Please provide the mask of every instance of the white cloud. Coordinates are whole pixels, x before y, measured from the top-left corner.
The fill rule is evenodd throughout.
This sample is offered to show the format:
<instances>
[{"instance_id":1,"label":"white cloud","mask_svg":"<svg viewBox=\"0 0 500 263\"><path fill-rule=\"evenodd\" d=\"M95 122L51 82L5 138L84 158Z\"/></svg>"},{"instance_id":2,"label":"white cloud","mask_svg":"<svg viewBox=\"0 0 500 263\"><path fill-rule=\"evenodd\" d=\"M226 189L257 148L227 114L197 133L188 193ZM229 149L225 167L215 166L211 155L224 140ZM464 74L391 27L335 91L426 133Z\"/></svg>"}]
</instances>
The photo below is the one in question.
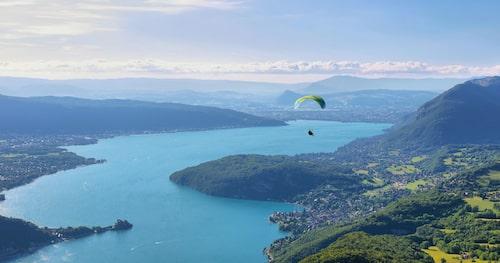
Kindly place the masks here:
<instances>
[{"instance_id":1,"label":"white cloud","mask_svg":"<svg viewBox=\"0 0 500 263\"><path fill-rule=\"evenodd\" d=\"M500 64L486 67L458 65L435 65L414 61L391 61L369 62L343 61L300 61L296 62L282 61L275 61L231 64L195 63L177 63L160 60L146 59L119 61L99 59L101 60L73 61L54 61L18 62L0 61L0 71L1 75L20 76L32 76L54 78L101 77L135 77L139 76L150 77L162 77L205 76L216 75L221 78L232 75L250 75L254 76L279 75L297 76L316 75L336 75L345 74L369 77L413 77L417 78L428 77L465 77L495 75L500 75Z\"/></svg>"},{"instance_id":2,"label":"white cloud","mask_svg":"<svg viewBox=\"0 0 500 263\"><path fill-rule=\"evenodd\" d=\"M141 1L108 1L107 3L103 1L88 1L78 4L79 8L98 11L112 10L113 11L123 11L146 12L158 12L170 14L174 14L194 9L203 8L226 10L230 10L238 7L242 3L237 1L217 0L143 0Z\"/></svg>"},{"instance_id":3,"label":"white cloud","mask_svg":"<svg viewBox=\"0 0 500 263\"><path fill-rule=\"evenodd\" d=\"M41 37L64 36L74 36L109 30L118 29L115 20L121 12L158 12L166 14L176 14L196 9L206 9L229 10L239 7L243 2L230 0L81 0L77 1L73 0L1 0L0 5L0 40Z\"/></svg>"}]
</instances>

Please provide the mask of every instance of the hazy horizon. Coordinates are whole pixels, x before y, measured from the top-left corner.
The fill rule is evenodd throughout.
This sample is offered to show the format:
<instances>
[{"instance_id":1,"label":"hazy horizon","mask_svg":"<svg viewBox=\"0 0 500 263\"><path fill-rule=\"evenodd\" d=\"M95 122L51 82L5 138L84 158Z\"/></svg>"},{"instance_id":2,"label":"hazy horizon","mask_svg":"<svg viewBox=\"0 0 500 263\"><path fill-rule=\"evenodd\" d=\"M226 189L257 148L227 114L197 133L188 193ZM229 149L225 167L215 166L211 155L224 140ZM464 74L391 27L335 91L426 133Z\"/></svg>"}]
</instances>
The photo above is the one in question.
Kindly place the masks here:
<instances>
[{"instance_id":1,"label":"hazy horizon","mask_svg":"<svg viewBox=\"0 0 500 263\"><path fill-rule=\"evenodd\" d=\"M500 262L500 191L500 33L499 0L312 0L0 0L0 262L106 263L110 262L255 263L289 263L402 262L421 263Z\"/></svg>"},{"instance_id":2,"label":"hazy horizon","mask_svg":"<svg viewBox=\"0 0 500 263\"><path fill-rule=\"evenodd\" d=\"M56 0L50 2L26 0L7 0L0 3L0 75L7 76L58 79L146 77L176 79L208 79L287 83L313 82L335 75L352 75L360 77L421 78L466 78L500 74L499 56L496 51L500 21L495 12L500 3L486 0L456 4L452 1L407 1L403 4L391 1L317 1L307 4L301 1L288 1L284 4L278 2L258 0L171 0L104 1L86 0L76 2Z\"/></svg>"},{"instance_id":3,"label":"hazy horizon","mask_svg":"<svg viewBox=\"0 0 500 263\"><path fill-rule=\"evenodd\" d=\"M453 77L418 77L412 76L414 77L370 76L363 76L343 74L337 75L316 75L310 76L311 80L309 81L293 81L295 78L291 80L283 80L283 81L272 79L268 80L250 79L242 79L227 77L218 78L218 77L209 78L211 77L200 78L194 77L190 78L184 75L168 76L146 77L123 76L119 77L88 77L80 78L76 77L70 78L54 78L30 76L22 76L0 75L0 78L25 79L34 79L53 81L67 81L90 80L113 80L136 79L172 80L187 81L219 81L257 83L282 84L309 84L337 77L346 77L364 79L372 80L385 79L417 80L431 80L454 79L459 80L483 78L488 76Z\"/></svg>"}]
</instances>

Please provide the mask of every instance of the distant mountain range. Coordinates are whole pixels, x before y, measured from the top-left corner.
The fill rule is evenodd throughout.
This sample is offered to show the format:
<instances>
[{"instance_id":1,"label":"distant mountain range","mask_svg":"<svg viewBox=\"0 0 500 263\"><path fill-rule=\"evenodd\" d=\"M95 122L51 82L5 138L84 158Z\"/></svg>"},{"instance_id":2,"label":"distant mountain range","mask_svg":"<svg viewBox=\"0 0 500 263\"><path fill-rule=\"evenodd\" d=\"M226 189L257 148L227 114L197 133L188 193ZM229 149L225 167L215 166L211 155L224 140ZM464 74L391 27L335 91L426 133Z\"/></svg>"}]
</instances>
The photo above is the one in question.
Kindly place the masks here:
<instances>
[{"instance_id":1,"label":"distant mountain range","mask_svg":"<svg viewBox=\"0 0 500 263\"><path fill-rule=\"evenodd\" d=\"M177 79L133 78L105 79L81 79L55 80L28 78L0 77L0 94L25 97L30 96L69 96L87 98L96 98L135 99L156 101L161 100L165 101L165 98L171 98L170 92L188 91L202 93L218 92L223 91L227 93L235 92L244 94L247 93L265 95L274 94L278 94L286 89L298 89L306 87L308 83L288 84L243 81L217 80Z\"/></svg>"},{"instance_id":2,"label":"distant mountain range","mask_svg":"<svg viewBox=\"0 0 500 263\"><path fill-rule=\"evenodd\" d=\"M321 94L327 103L326 109L320 111L314 103L304 103L299 110L294 110L293 106L296 99L307 94L288 90L277 97L275 101L276 106L274 110L266 115L261 113L260 116L267 116L283 120L305 119L308 120L327 120L351 122L372 122L393 123L397 122L403 117L416 111L422 105L439 94L428 91L400 90L367 90ZM260 115L256 111L255 114Z\"/></svg>"},{"instance_id":3,"label":"distant mountain range","mask_svg":"<svg viewBox=\"0 0 500 263\"><path fill-rule=\"evenodd\" d=\"M0 96L0 132L16 134L90 134L113 133L134 133L205 129L239 127L286 125L284 122L259 117L235 111L210 107L168 103L159 103L124 100L92 100L67 97L41 97L27 98Z\"/></svg>"},{"instance_id":4,"label":"distant mountain range","mask_svg":"<svg viewBox=\"0 0 500 263\"><path fill-rule=\"evenodd\" d=\"M333 77L310 84L310 85L301 91L305 93L312 93L325 94L343 92L348 92L364 90L413 90L439 92L444 91L457 84L461 83L467 79L446 78L440 79L426 78L428 79L388 78L375 78L377 79L362 78L350 76L335 76Z\"/></svg>"},{"instance_id":5,"label":"distant mountain range","mask_svg":"<svg viewBox=\"0 0 500 263\"><path fill-rule=\"evenodd\" d=\"M362 90L360 91L344 92L323 94L322 96L328 103L328 108L362 107L375 108L405 108L414 110L426 102L437 96L438 93L427 91L401 90ZM296 99L306 94L287 90L276 99L276 104L293 106Z\"/></svg>"},{"instance_id":6,"label":"distant mountain range","mask_svg":"<svg viewBox=\"0 0 500 263\"><path fill-rule=\"evenodd\" d=\"M500 77L496 77L468 81L455 86L427 103L418 110L416 114L410 116L383 135L357 140L341 148L334 154L335 158L352 160L370 151L378 154L394 149L411 149L424 148L435 149L443 145L462 144L500 144ZM307 166L291 157L258 156L258 162L254 156L237 156L237 158L229 157L201 164L195 167L176 172L170 177L174 182L185 185L209 194L242 198L280 200L293 198L298 192L310 190L314 185L322 183L333 178L317 177L320 172L313 170L300 170ZM321 163L324 170L337 170L336 174L329 171L324 173L340 175L338 167L329 167L330 163ZM304 177L313 178L308 183L302 182L303 178L292 176L298 170ZM247 192L234 192L235 185L244 185ZM294 190L284 194L280 189L284 185ZM295 165L280 165L289 162ZM287 182L278 184L274 181ZM286 169L294 167L291 171ZM296 95L288 92L289 95Z\"/></svg>"},{"instance_id":7,"label":"distant mountain range","mask_svg":"<svg viewBox=\"0 0 500 263\"><path fill-rule=\"evenodd\" d=\"M399 124L386 136L386 142L410 145L433 146L451 144L500 144L500 77L490 77L465 82L456 86L423 105L416 113Z\"/></svg>"},{"instance_id":8,"label":"distant mountain range","mask_svg":"<svg viewBox=\"0 0 500 263\"><path fill-rule=\"evenodd\" d=\"M0 94L11 96L27 97L40 96L67 96L91 99L127 99L145 101L179 103L193 105L211 106L221 108L230 109L264 117L282 120L304 119L321 120L373 122L388 122L392 123L404 116L418 109L422 104L436 96L440 92L456 84L461 83L462 79L393 79L389 78L371 79L346 76L335 76L328 79L312 83L286 84L255 82L214 80L137 78L52 80L25 78L0 77ZM325 96L329 105L325 111L296 111L290 106L297 97L306 94L317 94Z\"/></svg>"},{"instance_id":9,"label":"distant mountain range","mask_svg":"<svg viewBox=\"0 0 500 263\"><path fill-rule=\"evenodd\" d=\"M335 76L330 78L312 83L305 83L289 84L242 81L216 80L173 79L135 78L105 79L83 79L53 80L29 78L0 77L0 94L25 97L30 96L69 96L87 98L95 98L134 99L154 101L172 101L173 93L195 93L200 96L217 92L219 96L223 93L227 95L249 95L262 97L272 97L285 91L290 90L301 93L317 93L324 94L365 90L413 90L441 92L458 83L462 83L465 79L404 79L386 78L372 79L347 76Z\"/></svg>"},{"instance_id":10,"label":"distant mountain range","mask_svg":"<svg viewBox=\"0 0 500 263\"><path fill-rule=\"evenodd\" d=\"M490 254L490 245L498 244L494 233L499 227L494 224L500 216L497 203L499 160L498 149L500 142L500 77L490 77L465 82L457 85L421 106L416 113L405 118L384 135L354 141L334 153L308 154L297 156L256 156L248 155L230 156L179 171L171 175L170 179L175 182L212 195L263 200L296 200L306 208L304 213L296 216L291 213L275 213L271 219L278 223L281 229L296 231L292 236L275 241L266 252L271 262L403 262L426 263L433 262L426 249L493 261L498 259L498 254ZM475 199L488 202L491 208L480 208L471 202L473 194ZM316 228L303 228L297 223L324 222ZM410 189L410 183L425 182L425 186ZM337 219L350 213L355 216L344 222ZM376 186L372 178L377 178L387 184ZM285 99L295 96L293 92L287 92ZM336 212L331 216L327 216L329 209ZM362 215L363 208L371 212ZM322 216L329 221L320 221Z\"/></svg>"}]
</instances>

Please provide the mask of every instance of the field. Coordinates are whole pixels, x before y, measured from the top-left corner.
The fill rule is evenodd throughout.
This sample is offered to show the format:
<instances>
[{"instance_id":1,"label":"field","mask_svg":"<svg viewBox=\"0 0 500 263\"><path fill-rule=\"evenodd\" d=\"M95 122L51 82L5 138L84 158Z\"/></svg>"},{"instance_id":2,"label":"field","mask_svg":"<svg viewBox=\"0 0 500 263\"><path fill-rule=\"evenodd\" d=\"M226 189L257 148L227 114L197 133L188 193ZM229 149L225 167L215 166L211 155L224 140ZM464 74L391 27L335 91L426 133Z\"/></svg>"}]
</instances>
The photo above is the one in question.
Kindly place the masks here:
<instances>
[{"instance_id":1,"label":"field","mask_svg":"<svg viewBox=\"0 0 500 263\"><path fill-rule=\"evenodd\" d=\"M480 197L473 197L471 198L467 198L463 199L472 207L477 206L481 212L482 211L488 209L494 210L494 203L491 201L484 199Z\"/></svg>"},{"instance_id":2,"label":"field","mask_svg":"<svg viewBox=\"0 0 500 263\"><path fill-rule=\"evenodd\" d=\"M428 254L433 258L435 263L440 263L442 258L444 258L445 259L447 263L470 263L474 262L479 263L487 263L488 261L481 260L479 259L475 259L474 261L471 259L459 259L459 255L455 254L449 254L442 251L438 248L434 246L432 246L427 249L423 249L424 252Z\"/></svg>"},{"instance_id":3,"label":"field","mask_svg":"<svg viewBox=\"0 0 500 263\"><path fill-rule=\"evenodd\" d=\"M0 154L0 158L15 158L25 156L25 154L18 154L12 153L9 153L5 154Z\"/></svg>"},{"instance_id":4,"label":"field","mask_svg":"<svg viewBox=\"0 0 500 263\"><path fill-rule=\"evenodd\" d=\"M486 175L482 176L478 179L478 183L482 186L488 186L492 184L498 184L498 183L500 180L500 171L492 170Z\"/></svg>"},{"instance_id":5,"label":"field","mask_svg":"<svg viewBox=\"0 0 500 263\"><path fill-rule=\"evenodd\" d=\"M375 186L380 187L382 187L385 183L382 179L375 177L372 178L363 180L363 184Z\"/></svg>"},{"instance_id":6,"label":"field","mask_svg":"<svg viewBox=\"0 0 500 263\"><path fill-rule=\"evenodd\" d=\"M420 170L413 165L392 165L386 170L394 175L399 175L412 174L420 172Z\"/></svg>"},{"instance_id":7,"label":"field","mask_svg":"<svg viewBox=\"0 0 500 263\"><path fill-rule=\"evenodd\" d=\"M424 179L420 179L409 183L406 186L406 188L413 191L417 190L419 186L423 186L428 184L429 182L429 181Z\"/></svg>"},{"instance_id":8,"label":"field","mask_svg":"<svg viewBox=\"0 0 500 263\"><path fill-rule=\"evenodd\" d=\"M444 228L446 229L442 229L441 231L446 234L453 234L457 231L453 229Z\"/></svg>"},{"instance_id":9,"label":"field","mask_svg":"<svg viewBox=\"0 0 500 263\"><path fill-rule=\"evenodd\" d=\"M487 176L490 181L500 181L500 171L495 171L493 170L489 172L488 176Z\"/></svg>"},{"instance_id":10,"label":"field","mask_svg":"<svg viewBox=\"0 0 500 263\"><path fill-rule=\"evenodd\" d=\"M368 175L369 173L369 171L364 169L360 169L358 170L354 170L354 174L355 173L359 175Z\"/></svg>"},{"instance_id":11,"label":"field","mask_svg":"<svg viewBox=\"0 0 500 263\"><path fill-rule=\"evenodd\" d=\"M364 196L370 197L374 197L379 196L385 192L393 188L394 186L390 184L382 187L371 190L369 190L363 193Z\"/></svg>"},{"instance_id":12,"label":"field","mask_svg":"<svg viewBox=\"0 0 500 263\"><path fill-rule=\"evenodd\" d=\"M428 157L424 156L414 156L416 157L412 157L411 160L412 163L418 163L426 159Z\"/></svg>"},{"instance_id":13,"label":"field","mask_svg":"<svg viewBox=\"0 0 500 263\"><path fill-rule=\"evenodd\" d=\"M465 152L467 150L463 149L461 151L453 153L450 157L443 159L443 161L444 165L449 166L462 167L466 169L469 169L473 164L477 164L480 160L473 156L471 156Z\"/></svg>"}]
</instances>

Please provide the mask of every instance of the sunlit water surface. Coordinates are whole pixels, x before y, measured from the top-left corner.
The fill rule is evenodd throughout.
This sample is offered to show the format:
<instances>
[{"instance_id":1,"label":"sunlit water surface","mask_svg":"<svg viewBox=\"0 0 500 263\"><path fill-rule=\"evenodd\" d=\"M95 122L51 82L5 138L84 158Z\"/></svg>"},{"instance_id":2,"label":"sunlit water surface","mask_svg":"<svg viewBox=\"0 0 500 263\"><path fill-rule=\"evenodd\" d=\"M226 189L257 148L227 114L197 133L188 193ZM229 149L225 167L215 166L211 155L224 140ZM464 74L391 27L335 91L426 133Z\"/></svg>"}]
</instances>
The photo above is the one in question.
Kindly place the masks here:
<instances>
[{"instance_id":1,"label":"sunlit water surface","mask_svg":"<svg viewBox=\"0 0 500 263\"><path fill-rule=\"evenodd\" d=\"M295 121L284 127L266 127L129 136L100 140L96 145L72 146L67 149L83 156L106 159L106 163L83 167L42 177L32 183L6 192L7 201L0 203L0 214L23 218L44 226L54 227L88 225L110 225L118 218L127 219L135 225L131 231L112 232L48 246L31 255L20 258L14 262L239 262L265 262L262 249L276 239L285 235L273 224L269 223L268 216L274 211L287 211L295 209L294 205L282 203L240 200L212 197L169 182L169 175L174 171L228 155L247 153L270 154L293 154L317 152L330 152L356 138L378 134L390 126L386 124L347 123L316 121ZM317 136L307 136L306 131L312 127Z\"/></svg>"}]
</instances>

